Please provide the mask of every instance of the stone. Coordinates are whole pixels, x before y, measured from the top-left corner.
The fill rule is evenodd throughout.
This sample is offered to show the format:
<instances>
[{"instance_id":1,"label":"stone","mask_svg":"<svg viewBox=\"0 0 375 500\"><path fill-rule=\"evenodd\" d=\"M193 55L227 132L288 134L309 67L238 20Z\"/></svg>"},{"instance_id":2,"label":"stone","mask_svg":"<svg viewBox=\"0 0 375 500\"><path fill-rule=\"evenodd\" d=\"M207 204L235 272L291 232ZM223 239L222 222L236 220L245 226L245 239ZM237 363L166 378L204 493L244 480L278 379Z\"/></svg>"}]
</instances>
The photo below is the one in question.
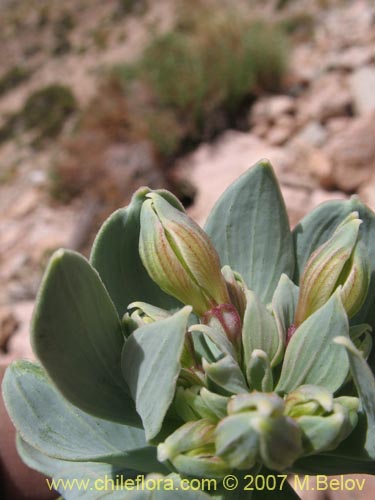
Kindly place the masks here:
<instances>
[{"instance_id":1,"label":"stone","mask_svg":"<svg viewBox=\"0 0 375 500\"><path fill-rule=\"evenodd\" d=\"M288 214L289 219L291 227L294 227L306 214L310 204L310 190L305 188L296 186L281 184L281 191L287 208Z\"/></svg>"},{"instance_id":2,"label":"stone","mask_svg":"<svg viewBox=\"0 0 375 500\"><path fill-rule=\"evenodd\" d=\"M312 177L316 179L320 186L326 189L330 189L334 187L334 182L332 164L328 156L322 151L316 148L310 148L307 152L306 157L307 165Z\"/></svg>"},{"instance_id":3,"label":"stone","mask_svg":"<svg viewBox=\"0 0 375 500\"><path fill-rule=\"evenodd\" d=\"M259 98L250 111L250 124L254 125L262 121L267 121L272 123L277 120L278 117L285 114L293 114L296 108L295 99L287 95L280 95L276 96Z\"/></svg>"},{"instance_id":4,"label":"stone","mask_svg":"<svg viewBox=\"0 0 375 500\"><path fill-rule=\"evenodd\" d=\"M365 45L363 46L352 46L341 51L329 55L326 65L326 69L329 70L335 69L352 71L371 62L375 59L375 51L371 45Z\"/></svg>"},{"instance_id":5,"label":"stone","mask_svg":"<svg viewBox=\"0 0 375 500\"><path fill-rule=\"evenodd\" d=\"M284 144L290 138L293 133L295 129L295 121L293 117L289 115L281 115L278 119L273 127L269 131L267 135L267 142L272 145L278 146Z\"/></svg>"},{"instance_id":6,"label":"stone","mask_svg":"<svg viewBox=\"0 0 375 500\"><path fill-rule=\"evenodd\" d=\"M350 198L343 193L339 191L328 191L321 189L317 189L312 192L310 199L310 210L312 210L323 203L330 201L337 200L347 200Z\"/></svg>"},{"instance_id":7,"label":"stone","mask_svg":"<svg viewBox=\"0 0 375 500\"><path fill-rule=\"evenodd\" d=\"M329 135L344 131L350 124L352 120L352 118L348 117L335 117L330 119L324 124Z\"/></svg>"},{"instance_id":8,"label":"stone","mask_svg":"<svg viewBox=\"0 0 375 500\"><path fill-rule=\"evenodd\" d=\"M298 99L298 112L301 121L311 121L312 119L323 122L333 117L342 116L346 116L351 113L352 97L347 85L346 78L342 75L336 72L332 72L324 75L314 81L307 93Z\"/></svg>"},{"instance_id":9,"label":"stone","mask_svg":"<svg viewBox=\"0 0 375 500\"><path fill-rule=\"evenodd\" d=\"M323 145L327 138L327 132L324 126L317 121L312 121L308 123L294 136L293 141L297 141L297 142L306 144L310 146L318 147Z\"/></svg>"},{"instance_id":10,"label":"stone","mask_svg":"<svg viewBox=\"0 0 375 500\"><path fill-rule=\"evenodd\" d=\"M336 187L348 193L353 193L363 184L370 181L375 171L375 142L374 138L375 126L375 113L352 120L352 123L343 131L332 136L325 146L324 151L332 161L333 169L333 176Z\"/></svg>"},{"instance_id":11,"label":"stone","mask_svg":"<svg viewBox=\"0 0 375 500\"><path fill-rule=\"evenodd\" d=\"M353 98L355 111L360 115L375 112L375 65L368 66L364 66L353 72L349 79L350 87Z\"/></svg>"},{"instance_id":12,"label":"stone","mask_svg":"<svg viewBox=\"0 0 375 500\"><path fill-rule=\"evenodd\" d=\"M7 348L7 355L4 357L8 362L15 359L27 359L34 360L35 358L34 354L33 354L30 342L30 326L34 305L34 301L26 301L12 304L12 312L17 322L17 328L12 334L8 341Z\"/></svg>"}]
</instances>

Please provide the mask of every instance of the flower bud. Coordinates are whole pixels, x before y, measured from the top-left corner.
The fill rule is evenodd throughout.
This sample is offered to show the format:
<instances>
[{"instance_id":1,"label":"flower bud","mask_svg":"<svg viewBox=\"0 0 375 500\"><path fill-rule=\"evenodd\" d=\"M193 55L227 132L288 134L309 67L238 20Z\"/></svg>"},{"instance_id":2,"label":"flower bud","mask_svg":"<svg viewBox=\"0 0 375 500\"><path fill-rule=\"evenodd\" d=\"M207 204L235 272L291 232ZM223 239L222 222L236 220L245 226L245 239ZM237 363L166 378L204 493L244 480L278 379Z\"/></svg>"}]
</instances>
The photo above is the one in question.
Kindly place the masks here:
<instances>
[{"instance_id":1,"label":"flower bud","mask_svg":"<svg viewBox=\"0 0 375 500\"><path fill-rule=\"evenodd\" d=\"M164 462L169 461L180 473L193 476L204 477L216 477L220 478L230 472L230 468L222 459L215 455L214 434L215 426L207 419L203 419L198 421L188 422L179 428L162 443L158 445L157 452L159 461Z\"/></svg>"},{"instance_id":2,"label":"flower bud","mask_svg":"<svg viewBox=\"0 0 375 500\"><path fill-rule=\"evenodd\" d=\"M289 393L285 401L285 413L294 418L304 415L317 415L322 413L331 412L333 408L333 397L332 393L323 387L306 384Z\"/></svg>"},{"instance_id":3,"label":"flower bud","mask_svg":"<svg viewBox=\"0 0 375 500\"><path fill-rule=\"evenodd\" d=\"M182 453L189 452L195 449L201 449L208 445L212 445L214 441L214 434L215 426L207 419L201 419L184 424L169 436L163 443L159 444L157 450L158 460L164 462L167 460L173 460L174 457Z\"/></svg>"},{"instance_id":4,"label":"flower bud","mask_svg":"<svg viewBox=\"0 0 375 500\"><path fill-rule=\"evenodd\" d=\"M243 319L244 314L246 307L246 296L245 294L246 286L243 279L239 273L235 272L226 264L222 269L222 274L225 280L227 287L231 303L234 305L239 314L241 319Z\"/></svg>"},{"instance_id":5,"label":"flower bud","mask_svg":"<svg viewBox=\"0 0 375 500\"><path fill-rule=\"evenodd\" d=\"M357 424L358 420L357 410L359 405L358 398L348 398L354 401L349 404L345 401L336 401L341 398L337 398L334 402L332 412L321 415L303 415L295 419L303 433L303 440L305 452L314 453L334 449L350 434ZM356 400L355 404L352 403Z\"/></svg>"},{"instance_id":6,"label":"flower bud","mask_svg":"<svg viewBox=\"0 0 375 500\"><path fill-rule=\"evenodd\" d=\"M170 204L161 196L154 192L147 195L147 200L143 203L141 211L141 226L139 248L142 261L150 276L160 287L165 292L175 297L183 303L191 305L198 315L202 315L208 310L220 304L229 303L230 301L225 282L220 270L220 264L219 257L208 237L196 223L184 213L178 210Z\"/></svg>"},{"instance_id":7,"label":"flower bud","mask_svg":"<svg viewBox=\"0 0 375 500\"><path fill-rule=\"evenodd\" d=\"M358 212L351 212L336 229L331 238L317 249L310 257L306 265L301 279L299 299L296 312L295 323L297 327L314 312L325 304L338 286L342 285L342 300L347 313L351 316L357 312L366 297L369 283L369 263L363 245L358 242L359 227L362 222L358 217Z\"/></svg>"},{"instance_id":8,"label":"flower bud","mask_svg":"<svg viewBox=\"0 0 375 500\"><path fill-rule=\"evenodd\" d=\"M282 470L291 465L300 455L302 451L301 438L301 432L296 422L291 418L282 414L284 407L283 401L276 393L261 393L253 392L232 397L228 405L228 416L219 423L216 429L216 453L234 468L248 469L254 466L256 462L261 462L271 469Z\"/></svg>"},{"instance_id":9,"label":"flower bud","mask_svg":"<svg viewBox=\"0 0 375 500\"><path fill-rule=\"evenodd\" d=\"M202 318L202 322L210 327L219 329L230 340L239 355L241 350L242 328L241 319L235 307L231 304L222 304L211 309L204 314Z\"/></svg>"}]
</instances>

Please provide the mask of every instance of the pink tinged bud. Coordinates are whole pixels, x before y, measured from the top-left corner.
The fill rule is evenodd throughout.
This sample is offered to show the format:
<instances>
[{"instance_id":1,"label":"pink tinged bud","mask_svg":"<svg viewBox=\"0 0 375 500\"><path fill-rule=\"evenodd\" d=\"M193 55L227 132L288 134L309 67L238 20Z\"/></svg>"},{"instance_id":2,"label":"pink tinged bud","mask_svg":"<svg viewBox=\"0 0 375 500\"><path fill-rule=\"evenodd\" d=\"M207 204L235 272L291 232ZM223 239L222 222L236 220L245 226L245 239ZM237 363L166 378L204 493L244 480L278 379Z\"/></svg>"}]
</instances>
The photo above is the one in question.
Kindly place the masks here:
<instances>
[{"instance_id":1,"label":"pink tinged bud","mask_svg":"<svg viewBox=\"0 0 375 500\"><path fill-rule=\"evenodd\" d=\"M222 274L225 280L227 287L231 303L235 306L241 318L243 318L246 307L246 298L245 291L247 288L242 278L239 273L235 272L226 264L222 269Z\"/></svg>"},{"instance_id":2,"label":"pink tinged bud","mask_svg":"<svg viewBox=\"0 0 375 500\"><path fill-rule=\"evenodd\" d=\"M204 231L191 219L184 213L176 209L157 193L148 193L148 199L143 204L141 212L141 227L139 247L141 259L151 278L167 293L175 297L183 303L192 305L195 312L201 315L216 305L229 302L228 292L220 270L220 261L217 253Z\"/></svg>"},{"instance_id":3,"label":"pink tinged bud","mask_svg":"<svg viewBox=\"0 0 375 500\"><path fill-rule=\"evenodd\" d=\"M301 278L299 299L295 319L295 326L297 327L314 312L326 303L338 286L342 285L344 292L342 296L344 305L348 314L352 314L362 303L366 295L368 286L368 264L361 245L357 244L359 227L362 222L358 217L358 212L351 212L337 228L331 238L317 249L309 258Z\"/></svg>"},{"instance_id":4,"label":"pink tinged bud","mask_svg":"<svg viewBox=\"0 0 375 500\"><path fill-rule=\"evenodd\" d=\"M202 318L202 322L210 327L217 328L223 331L231 343L238 349L241 347L242 327L241 319L235 307L231 304L222 304L215 307L205 313Z\"/></svg>"}]
</instances>

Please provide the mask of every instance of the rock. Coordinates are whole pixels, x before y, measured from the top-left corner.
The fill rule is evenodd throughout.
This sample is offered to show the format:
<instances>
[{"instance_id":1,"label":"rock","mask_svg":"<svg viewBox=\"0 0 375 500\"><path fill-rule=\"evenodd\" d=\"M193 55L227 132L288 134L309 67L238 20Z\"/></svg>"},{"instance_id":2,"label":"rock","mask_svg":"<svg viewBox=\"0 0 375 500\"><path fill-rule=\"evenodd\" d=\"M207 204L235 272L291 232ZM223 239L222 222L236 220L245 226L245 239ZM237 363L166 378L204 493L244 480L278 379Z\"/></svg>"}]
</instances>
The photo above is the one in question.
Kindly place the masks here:
<instances>
[{"instance_id":1,"label":"rock","mask_svg":"<svg viewBox=\"0 0 375 500\"><path fill-rule=\"evenodd\" d=\"M312 210L323 203L330 201L337 200L346 200L350 198L340 191L327 191L320 189L313 191L310 198L310 210Z\"/></svg>"},{"instance_id":2,"label":"rock","mask_svg":"<svg viewBox=\"0 0 375 500\"><path fill-rule=\"evenodd\" d=\"M375 114L372 114L352 120L351 124L343 131L334 135L327 143L324 150L332 162L333 168L333 176L336 187L348 193L353 193L363 184L369 181L375 171L375 151L374 126Z\"/></svg>"},{"instance_id":3,"label":"rock","mask_svg":"<svg viewBox=\"0 0 375 500\"><path fill-rule=\"evenodd\" d=\"M325 125L328 133L330 135L340 132L345 130L351 122L353 118L345 117L337 117L328 120Z\"/></svg>"},{"instance_id":4,"label":"rock","mask_svg":"<svg viewBox=\"0 0 375 500\"><path fill-rule=\"evenodd\" d=\"M10 361L16 359L35 359L30 342L30 327L31 319L34 307L34 301L26 301L12 304L11 309L13 315L17 323L17 328L12 334L8 341L7 348L7 354L3 356L3 360Z\"/></svg>"},{"instance_id":5,"label":"rock","mask_svg":"<svg viewBox=\"0 0 375 500\"><path fill-rule=\"evenodd\" d=\"M267 135L267 142L275 146L281 145L285 143L290 138L293 133L295 129L295 121L293 117L289 115L281 115L278 119L273 127L269 131Z\"/></svg>"},{"instance_id":6,"label":"rock","mask_svg":"<svg viewBox=\"0 0 375 500\"><path fill-rule=\"evenodd\" d=\"M321 150L302 141L294 140L288 144L288 149L296 159L295 164L294 174L298 175L299 179L304 179L304 185L310 188L310 190L317 188L319 186L325 189L331 189L335 187L335 184L332 173L332 164L329 157Z\"/></svg>"},{"instance_id":7,"label":"rock","mask_svg":"<svg viewBox=\"0 0 375 500\"><path fill-rule=\"evenodd\" d=\"M353 46L336 53L330 54L327 60L326 67L327 70L337 69L342 70L349 70L351 71L355 69L365 65L373 61L375 57L375 52L372 46Z\"/></svg>"},{"instance_id":8,"label":"rock","mask_svg":"<svg viewBox=\"0 0 375 500\"><path fill-rule=\"evenodd\" d=\"M260 138L265 138L267 134L269 131L269 124L265 121L260 121L262 122L256 124L255 126L251 128L251 133Z\"/></svg>"},{"instance_id":9,"label":"rock","mask_svg":"<svg viewBox=\"0 0 375 500\"><path fill-rule=\"evenodd\" d=\"M312 121L307 124L294 136L293 141L294 141L316 147L322 146L325 142L327 138L327 132L324 126L323 126L317 121Z\"/></svg>"},{"instance_id":10,"label":"rock","mask_svg":"<svg viewBox=\"0 0 375 500\"><path fill-rule=\"evenodd\" d=\"M355 71L350 77L349 81L354 103L355 110L360 116L375 111L375 65L371 66L364 66Z\"/></svg>"},{"instance_id":11,"label":"rock","mask_svg":"<svg viewBox=\"0 0 375 500\"><path fill-rule=\"evenodd\" d=\"M253 106L250 111L250 124L255 124L261 121L267 121L272 123L277 120L280 115L289 114L293 114L295 111L295 99L289 96L285 95L277 95L279 96L266 97L260 98Z\"/></svg>"},{"instance_id":12,"label":"rock","mask_svg":"<svg viewBox=\"0 0 375 500\"><path fill-rule=\"evenodd\" d=\"M312 119L323 122L333 117L342 116L346 116L351 113L352 97L349 91L345 77L338 73L328 73L315 80L306 95L302 96L298 101L298 107L299 121L306 122Z\"/></svg>"},{"instance_id":13,"label":"rock","mask_svg":"<svg viewBox=\"0 0 375 500\"><path fill-rule=\"evenodd\" d=\"M294 186L282 184L281 189L284 200L287 207L289 219L291 227L294 227L306 214L309 206L310 200L310 190Z\"/></svg>"}]
</instances>

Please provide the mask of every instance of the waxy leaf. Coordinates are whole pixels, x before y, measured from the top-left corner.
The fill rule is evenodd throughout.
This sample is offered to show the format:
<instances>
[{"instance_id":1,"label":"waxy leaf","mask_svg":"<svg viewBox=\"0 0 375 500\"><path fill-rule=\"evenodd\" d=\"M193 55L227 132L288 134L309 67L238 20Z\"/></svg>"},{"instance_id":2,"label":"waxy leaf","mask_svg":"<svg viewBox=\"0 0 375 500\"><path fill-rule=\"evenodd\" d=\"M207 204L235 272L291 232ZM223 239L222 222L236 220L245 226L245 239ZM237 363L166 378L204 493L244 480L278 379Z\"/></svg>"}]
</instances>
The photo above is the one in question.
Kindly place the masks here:
<instances>
[{"instance_id":1,"label":"waxy leaf","mask_svg":"<svg viewBox=\"0 0 375 500\"><path fill-rule=\"evenodd\" d=\"M65 500L159 500L208 500L212 497L203 492L194 490L186 491L186 483L180 488L181 479L176 473L165 476L158 474L146 475L134 470L126 470L102 463L78 462L63 461L45 456L20 438L17 438L17 449L24 462L32 468L52 477L58 491ZM49 485L53 485L52 480L48 480Z\"/></svg>"},{"instance_id":2,"label":"waxy leaf","mask_svg":"<svg viewBox=\"0 0 375 500\"><path fill-rule=\"evenodd\" d=\"M282 352L279 346L280 340L275 320L264 304L262 304L254 292L247 290L246 295L247 303L243 320L242 339L244 354L244 360L246 364L250 361L251 354L255 349L259 349L263 351L267 354L272 367L279 361L278 354Z\"/></svg>"},{"instance_id":3,"label":"waxy leaf","mask_svg":"<svg viewBox=\"0 0 375 500\"><path fill-rule=\"evenodd\" d=\"M210 364L203 358L203 368L209 380L213 382L227 394L237 394L245 392L248 392L248 386L240 368L235 359L228 355L226 355L218 361Z\"/></svg>"},{"instance_id":4,"label":"waxy leaf","mask_svg":"<svg viewBox=\"0 0 375 500\"><path fill-rule=\"evenodd\" d=\"M57 459L78 462L83 461L103 462L126 468L131 468L148 472L165 470L156 457L156 448L147 445L143 430L93 417L77 408L64 399L48 379L41 367L26 361L17 361L10 366L6 372L3 386L4 398L9 414L23 439L34 448L47 455Z\"/></svg>"},{"instance_id":5,"label":"waxy leaf","mask_svg":"<svg viewBox=\"0 0 375 500\"><path fill-rule=\"evenodd\" d=\"M370 456L375 459L375 378L369 366L363 357L361 353L349 339L345 337L340 336L335 339L336 344L344 346L347 352L349 357L351 374L356 385L358 393L361 399L362 405L367 417L367 434L365 447Z\"/></svg>"},{"instance_id":6,"label":"waxy leaf","mask_svg":"<svg viewBox=\"0 0 375 500\"><path fill-rule=\"evenodd\" d=\"M59 492L64 500L100 500L109 498L111 500L124 500L125 492L120 489L117 491L111 491L112 481L120 486L126 479L131 478L135 480L137 475L142 474L137 471L118 468L110 464L90 462L74 462L57 459L47 456L31 446L17 434L17 450L23 461L30 467L53 479L46 479L46 489L49 485ZM108 488L105 491L106 479Z\"/></svg>"},{"instance_id":7,"label":"waxy leaf","mask_svg":"<svg viewBox=\"0 0 375 500\"><path fill-rule=\"evenodd\" d=\"M255 291L264 304L270 301L282 273L292 276L294 269L294 256L293 243L284 202L272 168L268 161L263 160L256 165L243 175L226 190L213 209L208 219L205 229L219 254L222 265L230 265L233 270L241 274L249 288Z\"/></svg>"},{"instance_id":8,"label":"waxy leaf","mask_svg":"<svg viewBox=\"0 0 375 500\"><path fill-rule=\"evenodd\" d=\"M293 326L296 308L298 302L299 288L290 279L287 275L283 274L281 277L272 299L272 309L276 322L279 338L279 349L276 355L276 359L283 354L288 334L289 328Z\"/></svg>"},{"instance_id":9,"label":"waxy leaf","mask_svg":"<svg viewBox=\"0 0 375 500\"><path fill-rule=\"evenodd\" d=\"M181 367L180 360L182 353L191 307L187 306L169 318L140 327L129 337L124 347L122 358L122 370L136 404L137 411L141 417L148 441L156 436L160 430L167 411L173 400L176 384Z\"/></svg>"},{"instance_id":10,"label":"waxy leaf","mask_svg":"<svg viewBox=\"0 0 375 500\"><path fill-rule=\"evenodd\" d=\"M32 323L32 343L34 351L54 383L66 398L81 409L98 417L133 425L141 425L121 371L121 355L124 339L118 315L108 293L98 275L85 258L74 252L66 250L59 250L52 256L38 295Z\"/></svg>"},{"instance_id":11,"label":"waxy leaf","mask_svg":"<svg viewBox=\"0 0 375 500\"><path fill-rule=\"evenodd\" d=\"M103 225L95 239L90 257L90 261L101 277L116 307L121 318L129 303L136 301L142 301L166 309L170 309L178 306L177 300L166 294L152 281L143 265L139 255L140 211L146 195L151 191L147 188L141 188L135 193L129 206L118 210L111 215ZM165 198L177 208L182 211L182 207L174 196L162 190L156 191Z\"/></svg>"},{"instance_id":12,"label":"waxy leaf","mask_svg":"<svg viewBox=\"0 0 375 500\"><path fill-rule=\"evenodd\" d=\"M310 316L296 331L290 341L286 350L279 382L276 387L276 391L283 392L289 392L304 384L311 384L321 386L333 392L340 388L346 378L349 368L349 361L344 351L339 349L332 339L339 335L349 335L349 327L347 317L341 302L338 290L324 306Z\"/></svg>"}]
</instances>

